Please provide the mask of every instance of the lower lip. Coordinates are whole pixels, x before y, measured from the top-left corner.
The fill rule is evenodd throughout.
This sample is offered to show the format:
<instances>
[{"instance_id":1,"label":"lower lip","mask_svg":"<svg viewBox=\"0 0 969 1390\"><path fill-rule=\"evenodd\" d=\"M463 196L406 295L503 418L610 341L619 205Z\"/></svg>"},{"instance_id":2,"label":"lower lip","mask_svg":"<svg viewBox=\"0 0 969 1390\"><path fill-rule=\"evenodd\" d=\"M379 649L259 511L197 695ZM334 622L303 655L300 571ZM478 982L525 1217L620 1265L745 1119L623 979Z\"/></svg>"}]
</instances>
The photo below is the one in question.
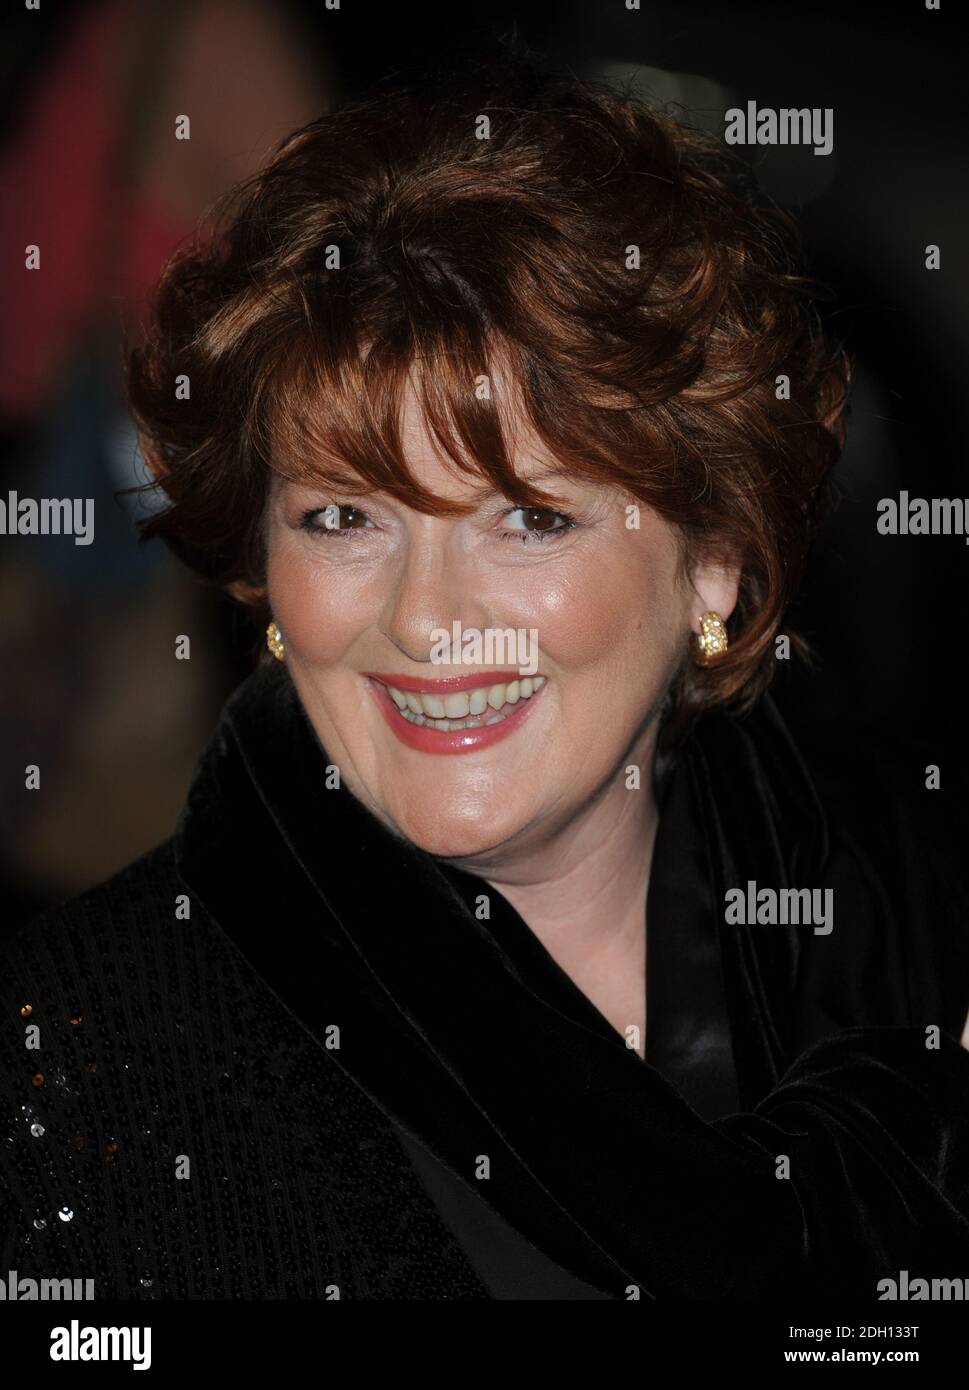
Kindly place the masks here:
<instances>
[{"instance_id":1,"label":"lower lip","mask_svg":"<svg viewBox=\"0 0 969 1390\"><path fill-rule=\"evenodd\" d=\"M373 693L381 713L393 732L402 743L418 751L436 754L453 754L469 752L489 747L509 736L522 726L548 686L547 680L532 696L520 701L515 710L498 723L460 730L444 732L411 723L401 715L385 685L367 677L367 683Z\"/></svg>"}]
</instances>

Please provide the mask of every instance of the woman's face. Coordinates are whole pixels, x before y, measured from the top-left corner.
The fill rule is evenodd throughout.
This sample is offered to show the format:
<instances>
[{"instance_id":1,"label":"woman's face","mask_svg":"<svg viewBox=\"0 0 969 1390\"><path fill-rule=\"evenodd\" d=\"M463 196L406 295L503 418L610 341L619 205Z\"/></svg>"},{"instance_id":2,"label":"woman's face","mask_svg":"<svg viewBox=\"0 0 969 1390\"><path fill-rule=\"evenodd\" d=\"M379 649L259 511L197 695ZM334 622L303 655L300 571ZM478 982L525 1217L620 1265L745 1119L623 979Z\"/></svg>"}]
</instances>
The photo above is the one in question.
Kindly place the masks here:
<instances>
[{"instance_id":1,"label":"woman's face","mask_svg":"<svg viewBox=\"0 0 969 1390\"><path fill-rule=\"evenodd\" d=\"M638 530L629 524L631 499L591 482L551 478L537 483L563 497L562 513L515 508L515 499L481 495L482 479L454 474L441 463L424 431L412 389L403 421L403 440L413 472L432 492L461 501L478 499L475 513L457 518L426 516L385 495L334 495L321 486L276 481L268 510L268 592L273 615L284 636L286 662L309 719L346 785L377 817L432 854L467 859L540 842L569 823L633 761L651 760L654 714L703 611L714 607L726 618L736 599L736 578L713 569L682 575L673 528L641 504ZM514 465L519 476L537 479L552 462L532 431L521 431ZM456 622L460 635L449 650L440 641L441 630L453 637ZM531 687L514 681L522 669L533 673Z\"/></svg>"}]
</instances>

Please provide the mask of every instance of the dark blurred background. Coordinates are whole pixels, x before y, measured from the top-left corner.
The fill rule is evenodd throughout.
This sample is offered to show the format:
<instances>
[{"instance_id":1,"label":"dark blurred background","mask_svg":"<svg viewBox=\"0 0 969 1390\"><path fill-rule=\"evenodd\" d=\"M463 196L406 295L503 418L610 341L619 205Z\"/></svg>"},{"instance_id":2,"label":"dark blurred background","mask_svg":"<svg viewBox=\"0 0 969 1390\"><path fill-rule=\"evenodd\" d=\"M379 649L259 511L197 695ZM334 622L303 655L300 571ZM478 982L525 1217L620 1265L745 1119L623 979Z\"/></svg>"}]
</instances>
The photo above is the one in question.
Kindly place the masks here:
<instances>
[{"instance_id":1,"label":"dark blurred background","mask_svg":"<svg viewBox=\"0 0 969 1390\"><path fill-rule=\"evenodd\" d=\"M967 497L966 127L958 5L792 3L673 0L627 9L623 0L443 7L344 0L339 10L299 0L79 0L40 8L8 7L0 53L0 218L3 319L0 340L0 496L95 498L96 543L75 547L72 537L0 537L0 919L5 927L104 878L171 833L194 765L226 695L251 668L255 637L243 614L193 581L159 545L137 546L131 504L111 501L117 490L145 478L123 399L118 324L137 327L160 266L222 190L256 168L286 132L373 83L416 75L428 64L486 54L512 29L534 49L582 75L626 77L657 103L722 134L724 109L735 106L834 108L834 153L824 158L803 147L753 147L746 152L766 193L800 215L812 272L836 292L827 316L857 364L848 442L837 480L838 504L824 530L793 618L820 652L815 670L783 668L776 695L794 725L830 715L872 725L897 738L922 738L949 785L966 777L964 638L969 553L963 536L879 536L874 504L884 496ZM41 246L42 272L24 272L24 246ZM174 118L191 115L191 141L172 139ZM191 636L191 661L173 659L178 634ZM41 767L40 791L24 789L25 765ZM926 270L924 247L941 246L941 270Z\"/></svg>"}]
</instances>

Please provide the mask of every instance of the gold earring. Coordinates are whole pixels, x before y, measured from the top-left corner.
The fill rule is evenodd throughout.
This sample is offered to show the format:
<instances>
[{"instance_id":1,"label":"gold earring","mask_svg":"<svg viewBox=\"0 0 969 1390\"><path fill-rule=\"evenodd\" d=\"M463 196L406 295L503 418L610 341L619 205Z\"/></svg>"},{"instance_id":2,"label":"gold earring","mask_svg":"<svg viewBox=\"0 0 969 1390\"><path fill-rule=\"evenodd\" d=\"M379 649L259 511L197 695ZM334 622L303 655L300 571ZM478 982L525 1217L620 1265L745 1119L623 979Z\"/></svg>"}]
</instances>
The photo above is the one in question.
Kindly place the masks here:
<instances>
[{"instance_id":1,"label":"gold earring","mask_svg":"<svg viewBox=\"0 0 969 1390\"><path fill-rule=\"evenodd\" d=\"M712 665L728 648L729 642L725 625L721 615L712 609L701 616L701 633L692 635L693 660L698 665L704 667Z\"/></svg>"},{"instance_id":2,"label":"gold earring","mask_svg":"<svg viewBox=\"0 0 969 1390\"><path fill-rule=\"evenodd\" d=\"M267 647L274 657L281 662L284 658L285 648L281 632L274 620L267 625L266 634Z\"/></svg>"}]
</instances>

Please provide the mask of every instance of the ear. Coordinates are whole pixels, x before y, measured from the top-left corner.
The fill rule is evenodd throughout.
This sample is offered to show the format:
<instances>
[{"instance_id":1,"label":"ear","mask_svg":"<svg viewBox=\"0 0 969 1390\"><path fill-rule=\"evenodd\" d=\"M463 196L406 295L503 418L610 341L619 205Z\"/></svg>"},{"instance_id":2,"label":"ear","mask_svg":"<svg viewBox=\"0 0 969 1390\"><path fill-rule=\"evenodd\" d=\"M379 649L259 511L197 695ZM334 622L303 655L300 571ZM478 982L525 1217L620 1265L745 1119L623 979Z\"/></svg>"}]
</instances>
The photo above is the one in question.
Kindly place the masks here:
<instances>
[{"instance_id":1,"label":"ear","mask_svg":"<svg viewBox=\"0 0 969 1390\"><path fill-rule=\"evenodd\" d=\"M691 573L691 595L688 609L693 631L699 631L703 614L709 611L718 612L725 623L737 604L741 569L740 565L719 561L699 563Z\"/></svg>"},{"instance_id":2,"label":"ear","mask_svg":"<svg viewBox=\"0 0 969 1390\"><path fill-rule=\"evenodd\" d=\"M262 601L266 595L266 586L257 586L240 580L231 582L225 586L225 592L231 597L244 604L252 606Z\"/></svg>"}]
</instances>

